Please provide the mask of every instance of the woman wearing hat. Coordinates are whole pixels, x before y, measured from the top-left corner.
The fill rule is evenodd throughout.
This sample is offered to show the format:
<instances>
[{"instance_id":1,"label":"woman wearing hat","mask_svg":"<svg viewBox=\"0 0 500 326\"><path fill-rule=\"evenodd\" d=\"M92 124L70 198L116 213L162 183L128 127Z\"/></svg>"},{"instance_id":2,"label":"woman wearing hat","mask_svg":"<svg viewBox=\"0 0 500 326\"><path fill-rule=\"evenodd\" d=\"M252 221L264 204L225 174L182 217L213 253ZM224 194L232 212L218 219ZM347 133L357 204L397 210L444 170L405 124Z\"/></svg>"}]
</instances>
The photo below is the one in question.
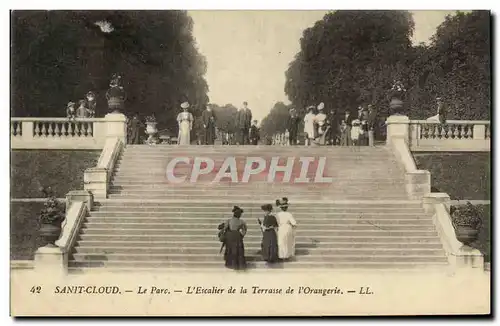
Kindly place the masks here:
<instances>
[{"instance_id":1,"label":"woman wearing hat","mask_svg":"<svg viewBox=\"0 0 500 326\"><path fill-rule=\"evenodd\" d=\"M279 226L278 229L277 236L279 252L279 259L287 259L293 257L295 254L295 229L297 224L293 216L288 210L288 198L284 197L281 199L276 200L276 205L282 210L276 214L276 218Z\"/></svg>"},{"instance_id":2,"label":"woman wearing hat","mask_svg":"<svg viewBox=\"0 0 500 326\"><path fill-rule=\"evenodd\" d=\"M192 114L188 110L189 106L189 102L183 102L181 105L183 112L179 113L177 117L178 127L179 125L178 140L178 145L190 145L190 133L192 129L194 119Z\"/></svg>"},{"instance_id":3,"label":"woman wearing hat","mask_svg":"<svg viewBox=\"0 0 500 326\"><path fill-rule=\"evenodd\" d=\"M310 105L307 109L307 113L304 118L304 131L306 139L305 140L305 145L307 146L311 145L315 137L315 112L314 114L315 107Z\"/></svg>"},{"instance_id":4,"label":"woman wearing hat","mask_svg":"<svg viewBox=\"0 0 500 326\"><path fill-rule=\"evenodd\" d=\"M276 218L272 212L273 209L271 204L266 204L261 206L261 208L265 213L264 219L262 222L258 220L260 225L263 232L263 236L261 246L263 259L269 263L273 263L279 261L278 246L276 230L278 225Z\"/></svg>"},{"instance_id":5,"label":"woman wearing hat","mask_svg":"<svg viewBox=\"0 0 500 326\"><path fill-rule=\"evenodd\" d=\"M233 217L225 222L222 227L225 228L225 239L224 243L225 247L224 258L226 267L237 270L246 268L246 263L243 239L247 231L247 225L241 218L244 210L237 206L234 206L232 211L233 213Z\"/></svg>"}]
</instances>

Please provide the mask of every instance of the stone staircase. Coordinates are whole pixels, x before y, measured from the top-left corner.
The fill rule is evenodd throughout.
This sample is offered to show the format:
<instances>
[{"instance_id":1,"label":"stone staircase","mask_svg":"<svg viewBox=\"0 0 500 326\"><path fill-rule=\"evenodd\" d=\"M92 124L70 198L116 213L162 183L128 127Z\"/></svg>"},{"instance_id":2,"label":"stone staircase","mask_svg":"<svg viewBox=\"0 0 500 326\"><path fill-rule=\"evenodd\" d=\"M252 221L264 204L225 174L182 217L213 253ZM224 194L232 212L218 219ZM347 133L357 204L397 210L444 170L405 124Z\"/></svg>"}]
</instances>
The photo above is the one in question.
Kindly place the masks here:
<instances>
[{"instance_id":1,"label":"stone staircase","mask_svg":"<svg viewBox=\"0 0 500 326\"><path fill-rule=\"evenodd\" d=\"M223 269L223 258L219 252L220 244L217 239L217 224L231 216L232 205L238 205L245 210L243 217L249 228L245 241L246 254L251 268L266 268L259 255L261 233L256 219L263 216L259 206L286 195L291 203L290 210L298 222L296 259L277 266L285 269L336 268L365 268L386 269L443 267L447 265L447 260L431 217L423 211L421 201L409 200L405 190L403 169L387 147L311 147L235 146L226 147L193 146L189 147L129 145L124 150L116 164L108 198L97 203L82 227L69 263L71 270L81 270L105 268L130 270L168 268ZM284 173L277 173L278 182L267 183L268 170L251 177L248 183L232 183L227 179L212 183L217 170L228 156L235 156L240 181L247 156L263 157L269 162L272 156L287 157L325 157L327 162L323 176L333 178L333 182L320 184L308 183L283 183ZM173 157L209 157L215 161L215 172L200 176L197 183L189 183L192 164L180 164L175 170L175 176L188 175L188 181L180 184L169 184L166 175L167 164ZM307 176L314 180L316 168L312 163ZM293 166L292 180L300 174L300 168Z\"/></svg>"}]
</instances>

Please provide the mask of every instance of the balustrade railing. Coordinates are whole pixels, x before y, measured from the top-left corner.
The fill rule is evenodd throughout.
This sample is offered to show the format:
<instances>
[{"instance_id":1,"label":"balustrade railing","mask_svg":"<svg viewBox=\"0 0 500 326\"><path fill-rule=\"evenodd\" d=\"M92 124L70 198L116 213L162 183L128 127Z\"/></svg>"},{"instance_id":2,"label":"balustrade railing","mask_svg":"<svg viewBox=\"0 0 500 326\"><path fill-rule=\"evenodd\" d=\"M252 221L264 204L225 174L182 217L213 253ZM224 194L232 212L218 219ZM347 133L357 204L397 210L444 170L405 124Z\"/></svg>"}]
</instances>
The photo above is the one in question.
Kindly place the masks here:
<instances>
[{"instance_id":1,"label":"balustrade railing","mask_svg":"<svg viewBox=\"0 0 500 326\"><path fill-rule=\"evenodd\" d=\"M449 150L479 150L477 151L489 150L490 146L490 121L449 120L444 123L434 122L423 120L410 120L409 140L410 146L412 150L440 150L444 151Z\"/></svg>"},{"instance_id":2,"label":"balustrade railing","mask_svg":"<svg viewBox=\"0 0 500 326\"><path fill-rule=\"evenodd\" d=\"M55 118L33 118L11 118L10 126L11 144L13 149L19 148L26 149L60 148L63 149L67 148L96 149L101 148L104 144L106 136L106 126L107 120L104 118L83 118L79 119Z\"/></svg>"}]
</instances>

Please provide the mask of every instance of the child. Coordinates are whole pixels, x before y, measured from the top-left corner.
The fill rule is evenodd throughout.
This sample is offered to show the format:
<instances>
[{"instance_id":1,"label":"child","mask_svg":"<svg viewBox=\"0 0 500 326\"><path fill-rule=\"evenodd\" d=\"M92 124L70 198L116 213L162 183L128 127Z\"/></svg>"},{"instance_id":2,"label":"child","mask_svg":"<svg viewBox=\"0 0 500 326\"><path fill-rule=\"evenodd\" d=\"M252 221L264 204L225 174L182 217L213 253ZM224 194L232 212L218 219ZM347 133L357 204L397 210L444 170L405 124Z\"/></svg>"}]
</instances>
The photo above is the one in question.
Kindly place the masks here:
<instances>
[{"instance_id":1,"label":"child","mask_svg":"<svg viewBox=\"0 0 500 326\"><path fill-rule=\"evenodd\" d=\"M77 117L80 118L87 118L88 116L88 110L86 106L86 101L84 100L80 100L79 102L79 106L77 110Z\"/></svg>"},{"instance_id":2,"label":"child","mask_svg":"<svg viewBox=\"0 0 500 326\"><path fill-rule=\"evenodd\" d=\"M70 101L67 105L66 113L69 120L75 120L76 114L75 103Z\"/></svg>"},{"instance_id":3,"label":"child","mask_svg":"<svg viewBox=\"0 0 500 326\"><path fill-rule=\"evenodd\" d=\"M356 119L352 121L351 135L351 139L353 143L354 146L358 146L359 145L360 135L362 138L362 136L364 132L362 128L361 127L361 123L359 119Z\"/></svg>"}]
</instances>

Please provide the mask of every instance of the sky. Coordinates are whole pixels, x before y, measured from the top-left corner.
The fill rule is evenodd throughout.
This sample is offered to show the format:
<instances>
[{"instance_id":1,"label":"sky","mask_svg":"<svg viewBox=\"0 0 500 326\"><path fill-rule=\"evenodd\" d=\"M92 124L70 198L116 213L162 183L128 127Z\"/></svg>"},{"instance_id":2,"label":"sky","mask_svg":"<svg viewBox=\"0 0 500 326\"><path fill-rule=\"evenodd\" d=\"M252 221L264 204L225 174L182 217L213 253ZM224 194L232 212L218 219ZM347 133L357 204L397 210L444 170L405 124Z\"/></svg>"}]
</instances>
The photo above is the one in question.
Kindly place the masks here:
<instances>
[{"instance_id":1,"label":"sky","mask_svg":"<svg viewBox=\"0 0 500 326\"><path fill-rule=\"evenodd\" d=\"M243 101L247 101L255 119L260 120L266 116L276 102L281 101L288 104L288 98L284 92L285 74L289 64L300 49L299 43L303 30L312 26L325 15L328 11L300 11L188 11L194 22L193 32L199 50L206 58L208 64L206 78L209 88L210 102L222 105L230 103L238 107L242 106ZM415 23L413 43L427 42L448 13L453 15L454 11L412 11Z\"/></svg>"}]
</instances>

